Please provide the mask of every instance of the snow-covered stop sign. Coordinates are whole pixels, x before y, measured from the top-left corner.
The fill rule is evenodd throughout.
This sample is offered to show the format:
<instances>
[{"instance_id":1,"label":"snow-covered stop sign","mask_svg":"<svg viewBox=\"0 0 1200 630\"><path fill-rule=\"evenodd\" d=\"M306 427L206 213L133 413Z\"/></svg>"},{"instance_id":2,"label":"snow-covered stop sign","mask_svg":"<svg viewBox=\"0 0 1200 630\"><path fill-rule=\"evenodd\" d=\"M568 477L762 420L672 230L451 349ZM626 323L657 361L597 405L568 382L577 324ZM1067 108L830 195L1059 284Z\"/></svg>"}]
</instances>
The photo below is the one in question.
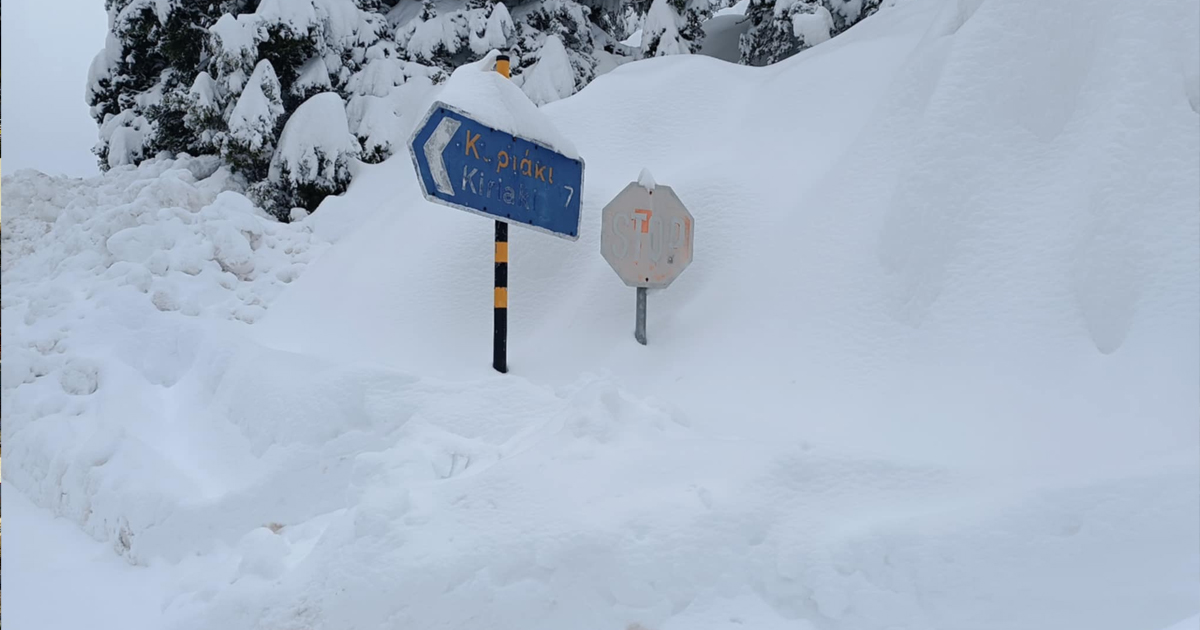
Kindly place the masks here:
<instances>
[{"instance_id":1,"label":"snow-covered stop sign","mask_svg":"<svg viewBox=\"0 0 1200 630\"><path fill-rule=\"evenodd\" d=\"M694 219L673 190L667 186L657 185L643 177L643 181L631 183L603 208L602 216L601 249L604 258L628 286L659 289L669 286L692 261Z\"/></svg>"}]
</instances>

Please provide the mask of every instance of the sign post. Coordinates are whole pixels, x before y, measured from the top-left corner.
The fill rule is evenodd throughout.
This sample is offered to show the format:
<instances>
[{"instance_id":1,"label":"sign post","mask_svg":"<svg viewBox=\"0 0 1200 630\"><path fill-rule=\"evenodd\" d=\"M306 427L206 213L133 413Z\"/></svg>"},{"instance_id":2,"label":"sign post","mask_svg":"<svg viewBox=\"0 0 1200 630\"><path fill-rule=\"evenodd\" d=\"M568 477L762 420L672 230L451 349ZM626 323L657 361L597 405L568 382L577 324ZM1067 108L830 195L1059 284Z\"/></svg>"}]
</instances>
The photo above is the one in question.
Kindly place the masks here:
<instances>
[{"instance_id":1,"label":"sign post","mask_svg":"<svg viewBox=\"0 0 1200 630\"><path fill-rule=\"evenodd\" d=\"M641 345L647 345L646 329L647 299L648 289L645 287L636 287L636 310L635 333L635 338Z\"/></svg>"},{"instance_id":2,"label":"sign post","mask_svg":"<svg viewBox=\"0 0 1200 630\"><path fill-rule=\"evenodd\" d=\"M508 224L501 221L495 221L494 287L494 319L493 342L493 368L499 372L507 373L507 302L508 280Z\"/></svg>"},{"instance_id":3,"label":"sign post","mask_svg":"<svg viewBox=\"0 0 1200 630\"><path fill-rule=\"evenodd\" d=\"M637 289L635 339L642 345L647 345L646 322L648 290L667 288L692 261L694 224L693 217L670 187L632 182L602 210L601 251L605 259L627 285Z\"/></svg>"},{"instance_id":4,"label":"sign post","mask_svg":"<svg viewBox=\"0 0 1200 630\"><path fill-rule=\"evenodd\" d=\"M497 220L495 226L494 283L493 369L501 373L507 373L507 310L508 272L508 224ZM510 61L508 55L498 55L496 59L496 71L508 80L510 77Z\"/></svg>"},{"instance_id":5,"label":"sign post","mask_svg":"<svg viewBox=\"0 0 1200 630\"><path fill-rule=\"evenodd\" d=\"M507 371L508 226L514 224L572 241L579 237L584 163L582 159L567 156L538 141L488 126L449 104L435 102L411 138L409 148L424 196L430 201L490 218L495 220L493 368L502 373ZM496 71L509 77L509 58L501 54L496 60Z\"/></svg>"}]
</instances>

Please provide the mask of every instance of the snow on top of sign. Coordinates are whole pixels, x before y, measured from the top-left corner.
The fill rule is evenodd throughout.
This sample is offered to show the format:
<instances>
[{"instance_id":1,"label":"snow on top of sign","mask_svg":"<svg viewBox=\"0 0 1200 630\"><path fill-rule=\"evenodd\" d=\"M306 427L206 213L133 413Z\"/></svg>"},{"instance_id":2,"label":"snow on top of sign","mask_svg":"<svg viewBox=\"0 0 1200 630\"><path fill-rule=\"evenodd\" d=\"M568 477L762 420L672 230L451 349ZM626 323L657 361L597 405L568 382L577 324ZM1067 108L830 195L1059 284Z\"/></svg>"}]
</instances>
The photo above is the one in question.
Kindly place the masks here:
<instances>
[{"instance_id":1,"label":"snow on top of sign","mask_svg":"<svg viewBox=\"0 0 1200 630\"><path fill-rule=\"evenodd\" d=\"M579 154L575 146L525 94L516 84L495 71L495 59L499 53L495 49L479 61L459 67L451 74L437 100L468 114L473 119L487 126L545 144L569 158L577 159Z\"/></svg>"},{"instance_id":2,"label":"snow on top of sign","mask_svg":"<svg viewBox=\"0 0 1200 630\"><path fill-rule=\"evenodd\" d=\"M653 176L648 168L643 168L639 174L637 182L641 186L652 192L657 185Z\"/></svg>"}]
</instances>

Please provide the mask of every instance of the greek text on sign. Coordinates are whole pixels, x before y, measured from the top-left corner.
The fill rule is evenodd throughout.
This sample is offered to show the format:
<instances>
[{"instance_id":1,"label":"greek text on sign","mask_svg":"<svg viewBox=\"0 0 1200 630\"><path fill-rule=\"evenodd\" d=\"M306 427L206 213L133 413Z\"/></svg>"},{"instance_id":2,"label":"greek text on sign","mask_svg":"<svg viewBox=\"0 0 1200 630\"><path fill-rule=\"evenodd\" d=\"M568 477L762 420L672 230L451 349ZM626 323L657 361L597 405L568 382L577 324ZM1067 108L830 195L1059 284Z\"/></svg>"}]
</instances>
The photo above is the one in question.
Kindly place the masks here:
<instances>
[{"instance_id":1,"label":"greek text on sign","mask_svg":"<svg viewBox=\"0 0 1200 630\"><path fill-rule=\"evenodd\" d=\"M603 256L628 286L660 289L669 286L692 261L694 222L693 217L670 187L659 185L649 189L634 181L621 191L602 211L601 247Z\"/></svg>"},{"instance_id":2,"label":"greek text on sign","mask_svg":"<svg viewBox=\"0 0 1200 630\"><path fill-rule=\"evenodd\" d=\"M486 126L444 103L436 102L412 138L409 147L425 197L429 200L508 223L522 226L572 240L578 239L583 175L583 160L568 157L543 144Z\"/></svg>"}]
</instances>

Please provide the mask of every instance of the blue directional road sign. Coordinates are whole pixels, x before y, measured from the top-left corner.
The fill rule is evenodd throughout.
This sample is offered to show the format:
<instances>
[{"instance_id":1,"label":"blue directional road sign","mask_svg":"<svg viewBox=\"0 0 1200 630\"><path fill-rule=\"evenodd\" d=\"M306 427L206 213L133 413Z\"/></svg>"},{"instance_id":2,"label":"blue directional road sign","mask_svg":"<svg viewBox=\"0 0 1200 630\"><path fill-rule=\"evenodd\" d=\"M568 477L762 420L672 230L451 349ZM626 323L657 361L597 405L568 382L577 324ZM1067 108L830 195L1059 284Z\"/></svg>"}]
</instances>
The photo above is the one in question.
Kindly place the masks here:
<instances>
[{"instance_id":1,"label":"blue directional road sign","mask_svg":"<svg viewBox=\"0 0 1200 630\"><path fill-rule=\"evenodd\" d=\"M412 138L409 146L425 197L432 201L508 223L522 226L571 240L579 238L584 161L568 157L543 144L486 126L444 103L436 102Z\"/></svg>"}]
</instances>

